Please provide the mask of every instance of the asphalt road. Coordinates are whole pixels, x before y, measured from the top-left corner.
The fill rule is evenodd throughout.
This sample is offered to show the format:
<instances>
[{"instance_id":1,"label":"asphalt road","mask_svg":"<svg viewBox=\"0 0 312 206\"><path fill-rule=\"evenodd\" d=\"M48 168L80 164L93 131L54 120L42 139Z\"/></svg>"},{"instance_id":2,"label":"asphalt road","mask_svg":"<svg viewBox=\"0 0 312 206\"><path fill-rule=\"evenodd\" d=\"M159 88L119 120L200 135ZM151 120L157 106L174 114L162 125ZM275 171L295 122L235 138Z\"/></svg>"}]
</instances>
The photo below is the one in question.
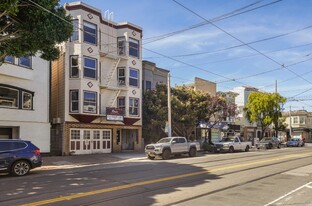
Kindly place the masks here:
<instances>
[{"instance_id":1,"label":"asphalt road","mask_svg":"<svg viewBox=\"0 0 312 206\"><path fill-rule=\"evenodd\" d=\"M79 168L59 170L50 170L35 169L30 175L23 177L12 177L5 175L0 176L0 206L25 205L29 206L42 205L59 205L63 206L80 205L111 206L168 205L225 206L290 205L312 205L312 146L303 148L287 148L246 152L214 154L205 154L193 158L185 157L173 158L169 160L136 160L108 165L101 165Z\"/></svg>"}]
</instances>

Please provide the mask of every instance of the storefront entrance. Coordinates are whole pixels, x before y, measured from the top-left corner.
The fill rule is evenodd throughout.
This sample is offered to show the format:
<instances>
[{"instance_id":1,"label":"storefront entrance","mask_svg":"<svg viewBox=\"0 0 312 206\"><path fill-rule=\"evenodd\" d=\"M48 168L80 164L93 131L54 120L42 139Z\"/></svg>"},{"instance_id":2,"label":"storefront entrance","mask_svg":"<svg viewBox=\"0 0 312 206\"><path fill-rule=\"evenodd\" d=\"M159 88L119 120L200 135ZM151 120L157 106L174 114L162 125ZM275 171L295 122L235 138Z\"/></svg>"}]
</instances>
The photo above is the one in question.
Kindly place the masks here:
<instances>
[{"instance_id":1,"label":"storefront entrance","mask_svg":"<svg viewBox=\"0 0 312 206\"><path fill-rule=\"evenodd\" d=\"M109 129L71 129L70 132L70 152L73 154L84 154L103 153L111 153L112 151L112 131Z\"/></svg>"},{"instance_id":2,"label":"storefront entrance","mask_svg":"<svg viewBox=\"0 0 312 206\"><path fill-rule=\"evenodd\" d=\"M122 139L122 150L134 150L134 146L138 141L138 130L132 129L122 129L121 133Z\"/></svg>"}]
</instances>

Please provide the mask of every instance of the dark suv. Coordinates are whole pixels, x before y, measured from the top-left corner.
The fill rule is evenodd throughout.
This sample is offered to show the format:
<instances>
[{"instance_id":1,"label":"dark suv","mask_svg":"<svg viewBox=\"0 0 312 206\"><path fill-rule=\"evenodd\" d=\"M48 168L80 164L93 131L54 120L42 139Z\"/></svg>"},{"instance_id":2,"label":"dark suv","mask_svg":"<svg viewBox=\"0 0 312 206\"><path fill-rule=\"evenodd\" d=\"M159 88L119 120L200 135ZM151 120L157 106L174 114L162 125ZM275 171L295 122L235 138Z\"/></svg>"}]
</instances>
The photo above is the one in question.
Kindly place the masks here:
<instances>
[{"instance_id":1,"label":"dark suv","mask_svg":"<svg viewBox=\"0 0 312 206\"><path fill-rule=\"evenodd\" d=\"M19 140L0 140L0 172L5 173L9 172L11 174L17 176L22 176L28 174L31 169L42 166L42 159L40 155L40 151L38 147L37 147L29 141Z\"/></svg>"}]
</instances>

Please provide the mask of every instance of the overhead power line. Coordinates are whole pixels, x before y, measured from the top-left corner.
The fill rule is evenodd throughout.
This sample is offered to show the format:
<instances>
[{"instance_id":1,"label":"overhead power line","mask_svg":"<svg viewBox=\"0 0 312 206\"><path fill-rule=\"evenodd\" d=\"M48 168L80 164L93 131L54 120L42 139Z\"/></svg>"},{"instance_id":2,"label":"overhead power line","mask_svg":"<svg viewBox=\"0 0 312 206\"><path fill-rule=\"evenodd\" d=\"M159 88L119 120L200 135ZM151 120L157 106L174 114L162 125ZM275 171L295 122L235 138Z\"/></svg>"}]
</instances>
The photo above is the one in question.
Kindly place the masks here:
<instances>
[{"instance_id":1,"label":"overhead power line","mask_svg":"<svg viewBox=\"0 0 312 206\"><path fill-rule=\"evenodd\" d=\"M217 25L212 22L211 22L197 13L175 0L171 0L174 2L190 12L202 19L208 22L213 26L224 33L236 40L240 42L249 48L255 51L260 54L264 57L278 65L282 67L280 68L284 68L286 69L290 72L307 82L312 85L312 82L301 76L296 73L290 69L284 66L286 65L282 64L270 57L253 47L241 40L227 31L223 29Z\"/></svg>"},{"instance_id":2,"label":"overhead power line","mask_svg":"<svg viewBox=\"0 0 312 206\"><path fill-rule=\"evenodd\" d=\"M263 1L257 1L253 3L240 8L226 14L221 15L221 16L210 19L210 21L215 22L220 21L226 19L252 11L268 6L279 2L283 0L278 0L273 2L272 2L244 11L240 12L239 11L243 10L247 8L255 5ZM147 44L161 40L184 32L187 31L203 26L208 24L205 20L204 22L190 26L190 27L180 30L157 36L143 39L143 41L144 41L151 39L155 39L144 43L145 44ZM240 13L236 13L236 12L239 12Z\"/></svg>"}]
</instances>

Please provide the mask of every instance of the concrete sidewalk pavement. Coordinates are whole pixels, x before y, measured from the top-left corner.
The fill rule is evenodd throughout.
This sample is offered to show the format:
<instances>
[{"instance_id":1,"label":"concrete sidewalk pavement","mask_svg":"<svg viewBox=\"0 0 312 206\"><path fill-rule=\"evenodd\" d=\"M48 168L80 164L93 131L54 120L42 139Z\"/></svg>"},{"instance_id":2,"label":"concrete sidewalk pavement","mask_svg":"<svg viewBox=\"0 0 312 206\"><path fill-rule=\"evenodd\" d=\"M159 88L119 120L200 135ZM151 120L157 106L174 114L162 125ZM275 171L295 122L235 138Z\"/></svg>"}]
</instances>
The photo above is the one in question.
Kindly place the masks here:
<instances>
[{"instance_id":1,"label":"concrete sidewalk pavement","mask_svg":"<svg viewBox=\"0 0 312 206\"><path fill-rule=\"evenodd\" d=\"M80 167L96 165L123 162L129 161L142 160L146 159L145 154L142 152L123 152L123 153L93 154L80 155L64 156L44 156L42 157L43 161L43 164L41 168L46 170L51 169L73 168Z\"/></svg>"}]
</instances>

